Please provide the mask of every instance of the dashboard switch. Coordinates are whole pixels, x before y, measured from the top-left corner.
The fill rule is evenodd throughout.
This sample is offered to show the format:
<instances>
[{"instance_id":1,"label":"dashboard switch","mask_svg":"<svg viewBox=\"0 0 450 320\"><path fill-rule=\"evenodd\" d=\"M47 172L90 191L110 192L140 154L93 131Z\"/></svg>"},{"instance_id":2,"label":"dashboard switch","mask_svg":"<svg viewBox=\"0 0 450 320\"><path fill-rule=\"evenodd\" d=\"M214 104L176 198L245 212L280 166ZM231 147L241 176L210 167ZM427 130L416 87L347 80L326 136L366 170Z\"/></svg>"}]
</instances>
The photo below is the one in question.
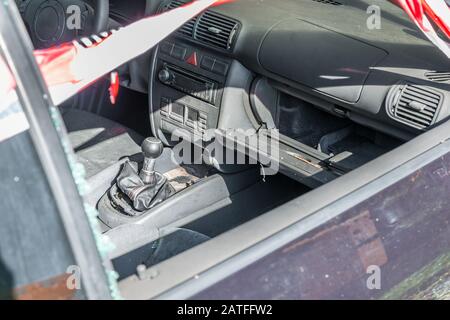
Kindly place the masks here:
<instances>
[{"instance_id":1,"label":"dashboard switch","mask_svg":"<svg viewBox=\"0 0 450 320\"><path fill-rule=\"evenodd\" d=\"M171 56L175 58L180 60L184 60L186 55L187 49L184 47L176 45L175 44L172 50L171 55Z\"/></svg>"},{"instance_id":2,"label":"dashboard switch","mask_svg":"<svg viewBox=\"0 0 450 320\"><path fill-rule=\"evenodd\" d=\"M171 54L174 47L174 44L169 42L163 42L160 47L161 52L168 55L172 55Z\"/></svg>"},{"instance_id":3,"label":"dashboard switch","mask_svg":"<svg viewBox=\"0 0 450 320\"><path fill-rule=\"evenodd\" d=\"M197 55L198 54L194 51L188 58L186 61L188 63L195 66L198 66Z\"/></svg>"},{"instance_id":4,"label":"dashboard switch","mask_svg":"<svg viewBox=\"0 0 450 320\"><path fill-rule=\"evenodd\" d=\"M212 71L214 65L215 59L211 57L207 56L204 56L202 59L200 67L206 70L211 71Z\"/></svg>"},{"instance_id":5,"label":"dashboard switch","mask_svg":"<svg viewBox=\"0 0 450 320\"><path fill-rule=\"evenodd\" d=\"M216 60L213 67L212 71L215 73L222 75L226 75L228 70L229 64L227 63Z\"/></svg>"},{"instance_id":6,"label":"dashboard switch","mask_svg":"<svg viewBox=\"0 0 450 320\"><path fill-rule=\"evenodd\" d=\"M161 101L160 111L163 116L167 116L168 112L169 114L169 110L170 100L167 98L163 97L162 96Z\"/></svg>"}]
</instances>

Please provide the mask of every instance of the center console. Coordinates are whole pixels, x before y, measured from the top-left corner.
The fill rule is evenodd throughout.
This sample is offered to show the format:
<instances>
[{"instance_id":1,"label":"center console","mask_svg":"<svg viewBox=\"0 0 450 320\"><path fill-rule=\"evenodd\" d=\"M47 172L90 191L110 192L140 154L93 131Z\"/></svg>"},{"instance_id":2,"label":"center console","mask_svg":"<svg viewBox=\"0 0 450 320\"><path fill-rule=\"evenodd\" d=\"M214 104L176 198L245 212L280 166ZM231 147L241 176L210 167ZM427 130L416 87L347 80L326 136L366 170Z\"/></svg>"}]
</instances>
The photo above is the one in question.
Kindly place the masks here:
<instances>
[{"instance_id":1,"label":"center console","mask_svg":"<svg viewBox=\"0 0 450 320\"><path fill-rule=\"evenodd\" d=\"M216 129L218 124L222 98L227 77L231 64L229 59L206 50L201 49L181 40L169 39L161 42L153 57L150 86L150 108L153 124L154 135L161 139L168 145L172 145L169 135L177 129L183 129L195 135L202 135L208 129Z\"/></svg>"}]
</instances>

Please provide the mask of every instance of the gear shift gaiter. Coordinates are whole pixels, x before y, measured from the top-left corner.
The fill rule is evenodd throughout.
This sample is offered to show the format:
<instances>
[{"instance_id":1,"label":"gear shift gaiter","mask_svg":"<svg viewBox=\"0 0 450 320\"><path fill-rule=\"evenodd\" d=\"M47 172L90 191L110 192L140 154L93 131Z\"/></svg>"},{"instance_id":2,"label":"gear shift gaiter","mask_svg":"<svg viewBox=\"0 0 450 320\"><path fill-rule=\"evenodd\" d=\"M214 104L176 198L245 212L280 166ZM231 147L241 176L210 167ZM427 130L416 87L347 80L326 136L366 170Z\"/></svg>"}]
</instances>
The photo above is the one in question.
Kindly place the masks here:
<instances>
[{"instance_id":1,"label":"gear shift gaiter","mask_svg":"<svg viewBox=\"0 0 450 320\"><path fill-rule=\"evenodd\" d=\"M163 146L161 140L154 138L146 138L142 145L142 150L145 159L143 166L139 174L137 163L128 161L124 165L115 183L109 192L110 199L113 206L129 216L138 216L156 205L172 195L175 191L168 182L166 178L161 173L154 171L155 162L158 157L160 157L163 151Z\"/></svg>"}]
</instances>

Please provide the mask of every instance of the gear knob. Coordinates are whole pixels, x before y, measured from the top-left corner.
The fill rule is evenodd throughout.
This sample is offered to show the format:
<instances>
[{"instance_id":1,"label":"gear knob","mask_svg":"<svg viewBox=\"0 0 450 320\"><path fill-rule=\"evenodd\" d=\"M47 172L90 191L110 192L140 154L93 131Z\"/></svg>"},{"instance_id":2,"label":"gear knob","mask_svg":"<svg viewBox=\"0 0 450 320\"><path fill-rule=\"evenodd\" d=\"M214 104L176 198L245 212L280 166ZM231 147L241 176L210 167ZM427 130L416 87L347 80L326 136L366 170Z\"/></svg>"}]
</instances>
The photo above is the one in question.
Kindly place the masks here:
<instances>
[{"instance_id":1,"label":"gear knob","mask_svg":"<svg viewBox=\"0 0 450 320\"><path fill-rule=\"evenodd\" d=\"M155 164L155 160L160 157L163 151L163 146L162 141L154 137L150 137L145 139L141 146L142 152L145 158L143 166L139 175L145 184L156 184L156 175L154 171Z\"/></svg>"},{"instance_id":2,"label":"gear knob","mask_svg":"<svg viewBox=\"0 0 450 320\"><path fill-rule=\"evenodd\" d=\"M156 159L161 156L161 155L163 151L163 146L162 141L158 139L153 137L150 137L145 139L141 146L142 151L145 158Z\"/></svg>"}]
</instances>

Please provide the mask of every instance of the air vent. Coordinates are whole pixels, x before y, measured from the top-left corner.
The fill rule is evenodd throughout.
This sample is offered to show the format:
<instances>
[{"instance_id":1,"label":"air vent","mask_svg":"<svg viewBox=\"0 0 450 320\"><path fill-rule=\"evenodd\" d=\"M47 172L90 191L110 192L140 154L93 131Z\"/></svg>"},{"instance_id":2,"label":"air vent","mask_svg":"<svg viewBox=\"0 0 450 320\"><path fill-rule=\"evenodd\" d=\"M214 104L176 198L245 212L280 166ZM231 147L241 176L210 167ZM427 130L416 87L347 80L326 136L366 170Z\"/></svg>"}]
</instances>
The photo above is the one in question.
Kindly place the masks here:
<instances>
[{"instance_id":1,"label":"air vent","mask_svg":"<svg viewBox=\"0 0 450 320\"><path fill-rule=\"evenodd\" d=\"M337 6L344 5L341 3L336 1L330 0L313 0L313 1L325 4L333 5Z\"/></svg>"},{"instance_id":2,"label":"air vent","mask_svg":"<svg viewBox=\"0 0 450 320\"><path fill-rule=\"evenodd\" d=\"M196 25L197 18L193 18L185 24L179 29L178 28L177 33L193 38L195 23ZM174 9L179 7L185 4L190 1L186 1L174 0L176 1L171 1L162 11L166 11Z\"/></svg>"},{"instance_id":3,"label":"air vent","mask_svg":"<svg viewBox=\"0 0 450 320\"><path fill-rule=\"evenodd\" d=\"M183 25L177 32L179 34L193 39L205 44L227 50L231 49L237 33L239 25L236 21L217 13L207 10L202 14ZM179 7L189 2L188 0L175 0L163 7L161 11L171 10Z\"/></svg>"},{"instance_id":4,"label":"air vent","mask_svg":"<svg viewBox=\"0 0 450 320\"><path fill-rule=\"evenodd\" d=\"M443 98L442 95L427 87L413 84L404 84L394 87L394 88L390 95L391 99L388 98L388 112L391 117L398 121L418 129L426 129L434 123Z\"/></svg>"},{"instance_id":5,"label":"air vent","mask_svg":"<svg viewBox=\"0 0 450 320\"><path fill-rule=\"evenodd\" d=\"M237 30L238 25L235 21L211 11L207 11L202 15L200 16L195 32L194 38L205 43L224 49L229 50L233 44L233 40Z\"/></svg>"},{"instance_id":6,"label":"air vent","mask_svg":"<svg viewBox=\"0 0 450 320\"><path fill-rule=\"evenodd\" d=\"M425 73L426 78L432 81L439 82L449 82L450 80L450 72L442 72L436 71L433 71Z\"/></svg>"}]
</instances>

